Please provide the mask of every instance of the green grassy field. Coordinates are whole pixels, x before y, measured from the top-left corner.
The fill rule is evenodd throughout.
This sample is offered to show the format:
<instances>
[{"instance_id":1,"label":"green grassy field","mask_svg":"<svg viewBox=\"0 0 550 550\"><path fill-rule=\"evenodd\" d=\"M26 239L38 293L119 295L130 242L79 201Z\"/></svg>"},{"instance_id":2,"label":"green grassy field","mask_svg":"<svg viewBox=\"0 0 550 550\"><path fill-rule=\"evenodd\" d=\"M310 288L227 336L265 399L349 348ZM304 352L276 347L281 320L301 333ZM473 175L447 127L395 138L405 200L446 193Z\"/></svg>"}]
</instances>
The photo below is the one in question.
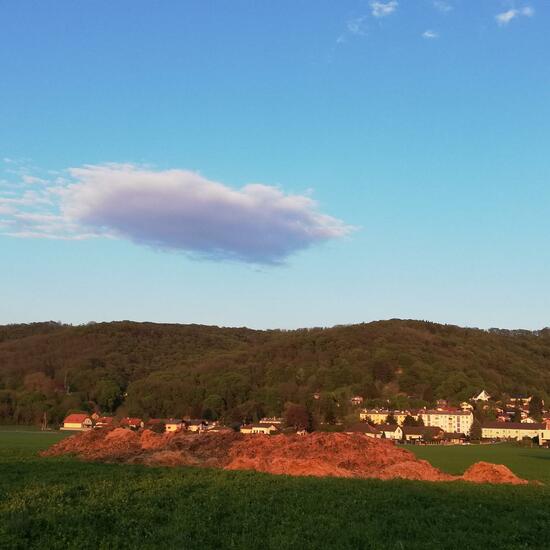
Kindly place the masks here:
<instances>
[{"instance_id":1,"label":"green grassy field","mask_svg":"<svg viewBox=\"0 0 550 550\"><path fill-rule=\"evenodd\" d=\"M515 473L521 477L531 480L537 480L550 485L550 449L537 447L524 448L509 444L493 444L488 445L440 446L419 446L411 445L405 447L411 451L419 458L427 460L435 466L446 472L454 474L462 474L466 468L478 461L483 461L506 465Z\"/></svg>"},{"instance_id":2,"label":"green grassy field","mask_svg":"<svg viewBox=\"0 0 550 550\"><path fill-rule=\"evenodd\" d=\"M0 432L0 548L18 549L37 548L43 549L72 548L78 549L159 548L170 549L217 548L307 549L312 548L393 548L397 549L456 548L477 548L487 544L496 549L548 548L548 526L550 522L550 491L548 487L477 486L464 483L422 483L418 482L303 478L188 468L150 468L139 466L83 463L69 458L41 459L35 453L66 434L25 432ZM519 475L549 480L550 451L498 446L472 447L420 447L412 449L419 455L450 471L459 472L479 458L506 461Z\"/></svg>"},{"instance_id":3,"label":"green grassy field","mask_svg":"<svg viewBox=\"0 0 550 550\"><path fill-rule=\"evenodd\" d=\"M61 432L55 431L47 432L42 432L35 429L16 429L10 426L6 430L5 426L0 428L0 460L7 459L13 459L18 456L27 459L36 455L39 451L47 448L64 438L73 434L70 432Z\"/></svg>"}]
</instances>

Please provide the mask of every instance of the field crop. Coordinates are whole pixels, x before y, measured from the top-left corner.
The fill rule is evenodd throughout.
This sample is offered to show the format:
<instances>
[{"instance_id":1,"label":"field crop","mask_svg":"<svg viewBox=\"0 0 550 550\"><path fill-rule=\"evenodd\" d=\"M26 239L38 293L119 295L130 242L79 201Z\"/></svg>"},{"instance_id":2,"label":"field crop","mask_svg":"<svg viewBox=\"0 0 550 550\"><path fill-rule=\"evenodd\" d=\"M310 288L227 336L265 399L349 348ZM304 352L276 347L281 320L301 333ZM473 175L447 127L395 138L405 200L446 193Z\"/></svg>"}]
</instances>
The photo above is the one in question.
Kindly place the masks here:
<instances>
[{"instance_id":1,"label":"field crop","mask_svg":"<svg viewBox=\"0 0 550 550\"><path fill-rule=\"evenodd\" d=\"M454 548L548 548L547 531L550 521L550 489L546 486L478 486L462 482L437 483L292 477L191 468L151 468L135 465L85 463L69 458L38 458L36 452L66 434L13 432L0 432L0 549L113 548L215 549L224 548L301 549L326 548L393 548L397 549ZM449 467L460 469L475 455L461 456L454 462L442 452L460 448L421 448L418 453L433 453L434 462L447 460ZM521 455L532 450L501 447L511 457L517 452L518 466L523 458L529 470L539 463L542 472L549 460ZM516 474L528 475L519 468L515 468ZM531 476L548 479L547 474Z\"/></svg>"}]
</instances>

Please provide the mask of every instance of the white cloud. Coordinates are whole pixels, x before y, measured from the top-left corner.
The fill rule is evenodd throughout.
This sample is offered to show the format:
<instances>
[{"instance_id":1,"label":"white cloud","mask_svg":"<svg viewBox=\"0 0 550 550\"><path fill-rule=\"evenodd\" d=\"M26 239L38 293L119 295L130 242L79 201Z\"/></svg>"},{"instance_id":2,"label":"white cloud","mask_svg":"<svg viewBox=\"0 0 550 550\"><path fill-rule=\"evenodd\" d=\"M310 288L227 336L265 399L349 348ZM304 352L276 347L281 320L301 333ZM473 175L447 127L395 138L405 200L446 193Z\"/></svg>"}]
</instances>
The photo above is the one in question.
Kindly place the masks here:
<instances>
[{"instance_id":1,"label":"white cloud","mask_svg":"<svg viewBox=\"0 0 550 550\"><path fill-rule=\"evenodd\" d=\"M500 26L504 26L511 22L514 19L521 16L532 17L534 14L534 9L530 6L525 6L525 7L517 9L516 8L510 9L504 12L500 13L495 16L496 21Z\"/></svg>"},{"instance_id":2,"label":"white cloud","mask_svg":"<svg viewBox=\"0 0 550 550\"><path fill-rule=\"evenodd\" d=\"M396 10L398 6L398 2L395 0L391 0L385 3L380 1L372 1L370 4L372 11L372 15L378 18L388 16Z\"/></svg>"},{"instance_id":3,"label":"white cloud","mask_svg":"<svg viewBox=\"0 0 550 550\"><path fill-rule=\"evenodd\" d=\"M334 217L321 213L316 202L308 196L286 194L279 188L262 184L250 184L238 189L208 179L195 172L180 170L156 171L132 165L93 165L70 169L70 183L48 186L39 193L27 191L18 199L0 199L0 208L19 208L9 216L14 223L9 234L18 237L76 239L104 236L128 239L136 243L166 250L182 251L196 257L237 260L245 262L271 264L281 263L291 254L311 246L348 235L353 229Z\"/></svg>"},{"instance_id":4,"label":"white cloud","mask_svg":"<svg viewBox=\"0 0 550 550\"><path fill-rule=\"evenodd\" d=\"M434 0L433 3L434 7L441 12L445 13L449 12L453 10L453 6L449 3L443 0Z\"/></svg>"},{"instance_id":5,"label":"white cloud","mask_svg":"<svg viewBox=\"0 0 550 550\"><path fill-rule=\"evenodd\" d=\"M499 25L505 25L507 24L519 14L518 10L515 9L511 9L507 11L496 15L495 17Z\"/></svg>"},{"instance_id":6,"label":"white cloud","mask_svg":"<svg viewBox=\"0 0 550 550\"><path fill-rule=\"evenodd\" d=\"M427 30L422 33L422 37L426 39L435 39L439 37L439 34L436 32L432 30Z\"/></svg>"}]
</instances>

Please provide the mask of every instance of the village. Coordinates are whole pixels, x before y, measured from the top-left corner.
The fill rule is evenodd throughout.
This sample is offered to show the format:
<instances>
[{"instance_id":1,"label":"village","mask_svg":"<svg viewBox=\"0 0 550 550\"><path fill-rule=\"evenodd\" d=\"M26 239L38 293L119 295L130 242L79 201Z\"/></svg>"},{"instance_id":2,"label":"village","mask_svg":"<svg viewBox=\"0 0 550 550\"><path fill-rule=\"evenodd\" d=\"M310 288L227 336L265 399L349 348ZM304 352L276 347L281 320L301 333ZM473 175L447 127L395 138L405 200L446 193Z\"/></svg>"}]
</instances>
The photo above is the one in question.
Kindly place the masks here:
<instances>
[{"instance_id":1,"label":"village","mask_svg":"<svg viewBox=\"0 0 550 550\"><path fill-rule=\"evenodd\" d=\"M550 447L550 412L542 411L540 422L530 416L531 397L512 398L505 404L495 403L487 392L483 391L468 402L461 403L459 408L449 406L445 400L438 400L436 408L426 409L393 410L381 408L360 408L364 399L359 396L351 397L351 403L358 408L358 421L347 425L336 423L329 431L362 434L367 437L385 439L398 443L434 445L459 445L474 442L489 443L503 441L525 442ZM94 429L126 428L132 430L149 429L158 433L186 431L192 433L218 433L238 431L245 435L264 435L291 434L304 435L308 433L305 426L291 424L282 417L263 418L254 423L226 426L219 422L202 419L178 418L154 418L147 420L135 417L117 418L113 416L103 416L97 412L91 413L78 412L69 414L64 420L60 429L64 431L86 431ZM475 410L493 413L494 419L479 422L474 415ZM321 426L319 431L327 431L325 426Z\"/></svg>"}]
</instances>

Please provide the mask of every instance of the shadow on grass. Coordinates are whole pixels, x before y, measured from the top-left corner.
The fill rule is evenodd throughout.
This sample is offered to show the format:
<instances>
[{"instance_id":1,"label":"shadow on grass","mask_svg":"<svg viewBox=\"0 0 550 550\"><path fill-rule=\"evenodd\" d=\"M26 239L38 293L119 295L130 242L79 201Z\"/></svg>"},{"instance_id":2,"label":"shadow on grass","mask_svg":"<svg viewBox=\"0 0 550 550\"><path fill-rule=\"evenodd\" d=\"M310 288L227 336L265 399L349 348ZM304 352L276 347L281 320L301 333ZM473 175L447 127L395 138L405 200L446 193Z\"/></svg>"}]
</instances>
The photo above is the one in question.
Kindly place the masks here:
<instances>
[{"instance_id":1,"label":"shadow on grass","mask_svg":"<svg viewBox=\"0 0 550 550\"><path fill-rule=\"evenodd\" d=\"M546 460L550 460L550 450L547 456L531 455L520 455L520 456L529 458L530 459Z\"/></svg>"}]
</instances>

